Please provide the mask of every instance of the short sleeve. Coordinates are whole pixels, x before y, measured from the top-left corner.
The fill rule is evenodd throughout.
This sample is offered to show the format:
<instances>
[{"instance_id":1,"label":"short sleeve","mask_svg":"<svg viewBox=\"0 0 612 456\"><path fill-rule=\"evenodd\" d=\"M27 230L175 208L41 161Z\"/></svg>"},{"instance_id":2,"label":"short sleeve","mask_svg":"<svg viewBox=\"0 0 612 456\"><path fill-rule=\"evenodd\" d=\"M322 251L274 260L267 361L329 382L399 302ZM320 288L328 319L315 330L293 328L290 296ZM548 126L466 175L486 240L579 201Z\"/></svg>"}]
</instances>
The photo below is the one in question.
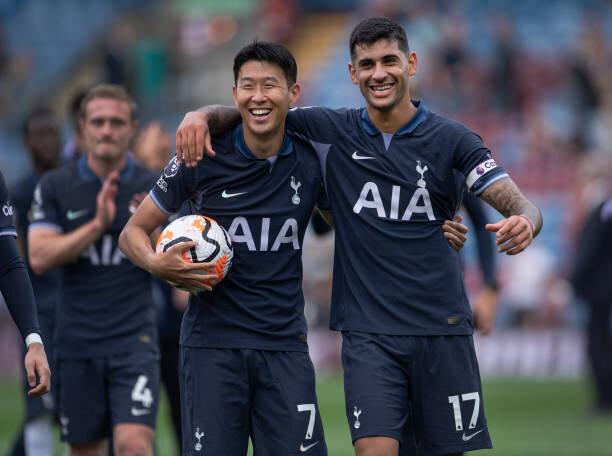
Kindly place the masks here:
<instances>
[{"instance_id":1,"label":"short sleeve","mask_svg":"<svg viewBox=\"0 0 612 456\"><path fill-rule=\"evenodd\" d=\"M475 133L468 131L462 135L455 149L454 166L464 175L466 188L471 194L478 195L495 182L503 178L508 177L508 173L496 163L492 156L491 152L484 144L481 138Z\"/></svg>"},{"instance_id":2,"label":"short sleeve","mask_svg":"<svg viewBox=\"0 0 612 456\"><path fill-rule=\"evenodd\" d=\"M61 213L57 196L57 190L51 175L44 175L36 187L34 192L31 210L32 220L29 229L44 227L54 229L62 233L63 229L61 218Z\"/></svg>"},{"instance_id":3,"label":"short sleeve","mask_svg":"<svg viewBox=\"0 0 612 456\"><path fill-rule=\"evenodd\" d=\"M345 108L336 110L327 108L317 107L297 107L289 110L287 116L286 125L287 129L301 135L304 139L321 143L331 144L337 140L337 136L340 131L345 131L351 128L350 110Z\"/></svg>"},{"instance_id":4,"label":"short sleeve","mask_svg":"<svg viewBox=\"0 0 612 456\"><path fill-rule=\"evenodd\" d=\"M14 225L13 214L13 208L10 201L6 184L2 173L0 173L0 202L2 205L2 209L0 215L0 236L8 235L16 237L16 230Z\"/></svg>"},{"instance_id":5,"label":"short sleeve","mask_svg":"<svg viewBox=\"0 0 612 456\"><path fill-rule=\"evenodd\" d=\"M209 160L205 158L199 162L197 167L193 168L188 168L183 165L179 165L174 156L164 169L161 175L149 193L153 201L159 209L168 214L173 214L179 211L184 202L190 199L196 191L199 178L203 173L205 167L210 165Z\"/></svg>"}]
</instances>

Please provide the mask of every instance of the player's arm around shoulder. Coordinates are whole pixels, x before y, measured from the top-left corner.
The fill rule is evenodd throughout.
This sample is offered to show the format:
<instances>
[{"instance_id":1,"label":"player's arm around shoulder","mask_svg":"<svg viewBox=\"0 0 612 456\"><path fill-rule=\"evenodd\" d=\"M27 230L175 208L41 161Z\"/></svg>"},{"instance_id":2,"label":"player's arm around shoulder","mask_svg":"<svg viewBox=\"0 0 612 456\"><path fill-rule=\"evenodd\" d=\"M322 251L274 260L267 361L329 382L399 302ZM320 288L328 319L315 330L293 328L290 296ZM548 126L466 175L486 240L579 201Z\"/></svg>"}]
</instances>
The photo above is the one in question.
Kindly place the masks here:
<instances>
[{"instance_id":1,"label":"player's arm around shoulder","mask_svg":"<svg viewBox=\"0 0 612 456\"><path fill-rule=\"evenodd\" d=\"M176 132L176 157L179 164L184 164L188 167L195 167L202 158L204 153L211 157L215 156L215 152L212 147L211 135L215 134L219 134L228 130L235 126L240 120L240 114L237 108L228 106L214 105L203 107L196 111L188 112L184 117Z\"/></svg>"},{"instance_id":2,"label":"player's arm around shoulder","mask_svg":"<svg viewBox=\"0 0 612 456\"><path fill-rule=\"evenodd\" d=\"M119 238L119 246L124 254L137 266L162 279L181 285L190 290L203 289L212 289L202 284L202 280L214 278L203 273L209 267L209 263L191 263L184 260L182 253L196 245L194 241L178 243L162 253L156 254L151 235L169 218L169 214L161 210L149 194L139 206L122 231Z\"/></svg>"},{"instance_id":3,"label":"player's arm around shoulder","mask_svg":"<svg viewBox=\"0 0 612 456\"><path fill-rule=\"evenodd\" d=\"M485 188L480 197L506 217L498 222L486 225L487 230L496 233L496 243L499 247L499 252L505 252L509 255L520 253L528 247L539 233L543 225L543 220L541 212L534 204L525 197L510 177L504 177Z\"/></svg>"}]
</instances>

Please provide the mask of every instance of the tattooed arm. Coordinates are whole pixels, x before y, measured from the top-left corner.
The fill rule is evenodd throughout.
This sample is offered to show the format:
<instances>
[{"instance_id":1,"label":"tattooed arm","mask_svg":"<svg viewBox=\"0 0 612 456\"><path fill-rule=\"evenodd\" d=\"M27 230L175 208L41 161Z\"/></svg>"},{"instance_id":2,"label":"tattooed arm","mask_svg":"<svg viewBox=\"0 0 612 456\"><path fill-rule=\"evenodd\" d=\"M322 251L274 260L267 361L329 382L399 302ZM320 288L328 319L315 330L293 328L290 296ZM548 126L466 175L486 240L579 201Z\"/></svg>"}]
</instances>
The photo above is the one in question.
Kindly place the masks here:
<instances>
[{"instance_id":1,"label":"tattooed arm","mask_svg":"<svg viewBox=\"0 0 612 456\"><path fill-rule=\"evenodd\" d=\"M495 182L483 191L480 197L507 218L493 224L486 224L486 230L496 233L496 243L499 247L499 252L505 252L510 255L519 253L528 247L541 230L543 222L540 210L524 196L513 181L508 177Z\"/></svg>"},{"instance_id":2,"label":"tattooed arm","mask_svg":"<svg viewBox=\"0 0 612 456\"><path fill-rule=\"evenodd\" d=\"M240 115L238 110L234 107L218 105L203 107L196 111L188 112L179 126L176 135L176 155L178 163L185 163L186 166L191 167L196 166L197 162L202 158L202 154L205 153L210 156L215 155L211 142L211 134L219 134L235 126L240 120Z\"/></svg>"}]
</instances>

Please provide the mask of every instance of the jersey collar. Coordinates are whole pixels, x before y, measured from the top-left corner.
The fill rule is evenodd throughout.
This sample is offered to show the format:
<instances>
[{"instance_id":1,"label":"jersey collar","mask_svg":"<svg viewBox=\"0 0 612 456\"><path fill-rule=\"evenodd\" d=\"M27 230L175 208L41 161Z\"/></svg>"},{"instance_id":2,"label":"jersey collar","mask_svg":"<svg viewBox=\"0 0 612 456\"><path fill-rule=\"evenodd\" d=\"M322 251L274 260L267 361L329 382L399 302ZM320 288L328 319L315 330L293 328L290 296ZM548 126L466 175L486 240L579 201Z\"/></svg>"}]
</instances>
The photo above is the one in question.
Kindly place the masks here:
<instances>
[{"instance_id":1,"label":"jersey collar","mask_svg":"<svg viewBox=\"0 0 612 456\"><path fill-rule=\"evenodd\" d=\"M256 160L260 159L250 150L244 140L243 131L243 125L241 124L235 128L233 133L234 137L234 145L237 150L243 155L247 158ZM290 136L285 133L282 145L277 155L279 157L288 155L292 153L294 149L293 142L290 137Z\"/></svg>"},{"instance_id":2,"label":"jersey collar","mask_svg":"<svg viewBox=\"0 0 612 456\"><path fill-rule=\"evenodd\" d=\"M422 101L418 100L411 100L412 104L417 108L417 111L410 121L395 132L395 135L401 136L410 134L422 123L426 120L428 110ZM370 119L366 108L361 108L361 122L362 126L367 133L372 136L380 134L380 132Z\"/></svg>"},{"instance_id":3,"label":"jersey collar","mask_svg":"<svg viewBox=\"0 0 612 456\"><path fill-rule=\"evenodd\" d=\"M82 179L86 181L91 181L100 180L98 176L92 171L87 162L87 154L85 153L80 157L78 164L79 174ZM120 172L120 179L125 181L129 179L132 175L134 169L135 161L130 152L126 156L126 161L124 166Z\"/></svg>"}]
</instances>

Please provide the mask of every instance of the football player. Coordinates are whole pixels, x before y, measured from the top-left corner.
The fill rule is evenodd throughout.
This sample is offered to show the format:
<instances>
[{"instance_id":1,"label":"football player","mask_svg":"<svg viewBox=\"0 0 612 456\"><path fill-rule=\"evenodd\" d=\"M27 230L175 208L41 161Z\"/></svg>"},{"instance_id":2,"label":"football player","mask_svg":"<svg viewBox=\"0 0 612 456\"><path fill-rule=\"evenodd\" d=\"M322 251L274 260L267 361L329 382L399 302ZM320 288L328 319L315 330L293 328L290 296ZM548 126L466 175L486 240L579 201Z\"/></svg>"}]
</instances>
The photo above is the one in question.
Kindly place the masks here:
<instances>
[{"instance_id":1,"label":"football player","mask_svg":"<svg viewBox=\"0 0 612 456\"><path fill-rule=\"evenodd\" d=\"M357 25L350 36L349 78L362 92L367 107L335 110L315 107L291 110L287 117L287 129L308 139L318 153L336 229L331 320L330 328L343 332L342 357L345 381L346 411L356 455L392 456L403 450L412 452L409 440L413 438L420 454L451 455L492 446L484 414L480 377L472 339L474 323L464 288L458 256L445 242L438 227L457 212L464 190L479 196L505 217L486 228L495 233L499 251L514 255L528 247L543 225L540 210L524 197L507 173L497 164L479 136L461 124L433 113L422 101L411 99L409 81L417 73L417 55L409 49L406 33L401 26L385 18L370 18ZM177 155L192 167L204 151L215 154L209 138L208 120L221 131L239 118L236 110L214 107L187 114L177 133Z\"/></svg>"},{"instance_id":2,"label":"football player","mask_svg":"<svg viewBox=\"0 0 612 456\"><path fill-rule=\"evenodd\" d=\"M285 131L285 120L288 110L300 94L295 60L288 50L277 44L256 42L242 49L235 57L233 97L242 121L233 129L212 139L218 152L215 158L207 157L195 168L179 167L174 158L124 230L120 242L127 255L137 264L161 278L195 289L203 287L209 276L199 275L210 265L186 263L179 253L195 243L178 244L163 254L156 255L149 241L149 234L189 199L193 213L211 216L228 230L234 249L233 265L226 278L210 292L193 296L183 322L181 337L181 366L183 429L183 455L206 454L244 456L251 437L255 456L306 453L313 455L327 454L315 390L314 369L308 353L307 332L303 309L301 248L306 228L314 207L327 208L319 157L310 143Z\"/></svg>"},{"instance_id":3,"label":"football player","mask_svg":"<svg viewBox=\"0 0 612 456\"><path fill-rule=\"evenodd\" d=\"M56 326L56 366L59 387L57 391L62 440L68 442L73 455L105 454L107 438L112 435L115 455L151 455L159 387L158 356L156 347L150 276L125 258L118 246L118 236L130 216L129 203L134 195L147 190L155 181L154 175L136 163L127 151L137 124L135 102L121 86L99 85L90 90L82 101L80 127L88 150L82 157L44 175L35 190L29 234L29 257L32 270L39 275L59 266L63 271L63 282Z\"/></svg>"}]
</instances>

